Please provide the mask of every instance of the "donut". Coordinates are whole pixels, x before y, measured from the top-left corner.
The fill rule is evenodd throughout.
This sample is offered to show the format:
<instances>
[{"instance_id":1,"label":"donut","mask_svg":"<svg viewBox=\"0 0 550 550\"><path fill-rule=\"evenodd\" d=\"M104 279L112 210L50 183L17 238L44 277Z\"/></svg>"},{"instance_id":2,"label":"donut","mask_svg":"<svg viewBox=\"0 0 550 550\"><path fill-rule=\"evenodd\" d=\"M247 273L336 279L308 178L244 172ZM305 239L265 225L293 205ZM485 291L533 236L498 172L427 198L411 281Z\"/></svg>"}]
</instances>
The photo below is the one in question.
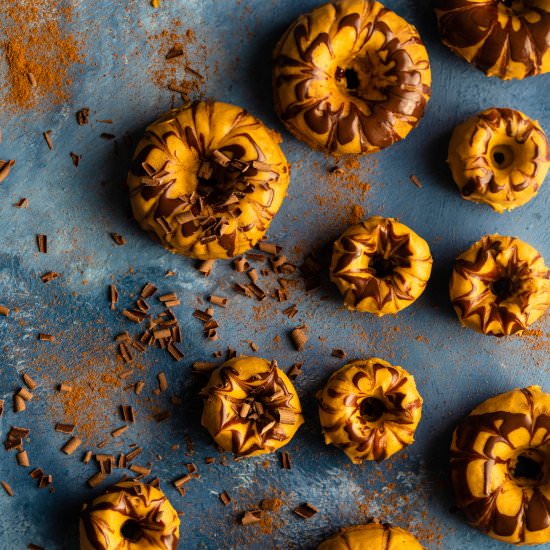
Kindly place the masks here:
<instances>
[{"instance_id":1,"label":"donut","mask_svg":"<svg viewBox=\"0 0 550 550\"><path fill-rule=\"evenodd\" d=\"M423 401L417 390L413 376L399 366L393 366L385 360L375 358L364 360L354 360L333 373L321 391L317 394L320 420L326 444L332 444L341 449L353 463L359 464L366 460L382 461L414 442L414 434L421 417Z\"/></svg>"},{"instance_id":2,"label":"donut","mask_svg":"<svg viewBox=\"0 0 550 550\"><path fill-rule=\"evenodd\" d=\"M397 312L412 304L423 292L431 273L432 259L428 243L408 227L394 219L375 216L349 227L334 244L329 276L344 297L344 303L348 309L372 313L378 316Z\"/></svg>"},{"instance_id":3,"label":"donut","mask_svg":"<svg viewBox=\"0 0 550 550\"><path fill-rule=\"evenodd\" d=\"M414 536L408 532L400 528L391 526L387 524L380 524L372 523L367 525L361 525L345 528L320 544L316 550L423 550L423 548Z\"/></svg>"},{"instance_id":4,"label":"donut","mask_svg":"<svg viewBox=\"0 0 550 550\"><path fill-rule=\"evenodd\" d=\"M550 3L546 0L439 0L435 10L443 43L457 54L489 76L496 76L504 80L517 79L550 72Z\"/></svg>"},{"instance_id":5,"label":"donut","mask_svg":"<svg viewBox=\"0 0 550 550\"><path fill-rule=\"evenodd\" d=\"M511 210L528 202L536 195L544 180L550 166L550 148L545 134L538 123L517 110L498 108L490 108L472 117L454 129L449 146L448 161L454 180L463 198L474 202L487 204L500 213L506 210Z\"/></svg>"},{"instance_id":6,"label":"donut","mask_svg":"<svg viewBox=\"0 0 550 550\"><path fill-rule=\"evenodd\" d=\"M208 383L201 394L205 398L202 418L202 424L221 448L240 456L254 456L273 452L289 442L303 422L303 418L299 398L293 385L284 372L279 369L276 362L256 357L241 356L227 361L212 372Z\"/></svg>"},{"instance_id":7,"label":"donut","mask_svg":"<svg viewBox=\"0 0 550 550\"><path fill-rule=\"evenodd\" d=\"M263 123L239 107L220 102L204 101L194 103L168 112L149 126L135 151L128 176L128 183L133 214L137 222L169 251L200 259L225 259L241 254L253 246L262 238L285 197L290 175L290 168L279 146L280 136L266 127Z\"/></svg>"},{"instance_id":8,"label":"donut","mask_svg":"<svg viewBox=\"0 0 550 550\"><path fill-rule=\"evenodd\" d=\"M431 92L431 71L426 49L416 29L395 13L374 0L338 0L317 8L294 21L279 41L274 51L273 81L275 110L290 132L313 148L324 150L336 155L374 153L406 137L422 117Z\"/></svg>"},{"instance_id":9,"label":"donut","mask_svg":"<svg viewBox=\"0 0 550 550\"><path fill-rule=\"evenodd\" d=\"M464 513L469 523L491 537L515 545L541 544L550 542L550 394L542 392L539 386L532 386L522 389L516 389L491 398L476 407L455 429L452 439L450 460L452 481L458 506Z\"/></svg>"},{"instance_id":10,"label":"donut","mask_svg":"<svg viewBox=\"0 0 550 550\"><path fill-rule=\"evenodd\" d=\"M550 272L539 252L531 246L518 238L496 235L485 236L456 258L450 281L450 298L461 324L482 333L497 336L520 334L544 314L550 304Z\"/></svg>"},{"instance_id":11,"label":"donut","mask_svg":"<svg viewBox=\"0 0 550 550\"><path fill-rule=\"evenodd\" d=\"M84 504L80 517L80 550L175 550L178 546L180 521L177 513L161 490L153 486L133 481L123 481L110 487L89 505Z\"/></svg>"}]
</instances>

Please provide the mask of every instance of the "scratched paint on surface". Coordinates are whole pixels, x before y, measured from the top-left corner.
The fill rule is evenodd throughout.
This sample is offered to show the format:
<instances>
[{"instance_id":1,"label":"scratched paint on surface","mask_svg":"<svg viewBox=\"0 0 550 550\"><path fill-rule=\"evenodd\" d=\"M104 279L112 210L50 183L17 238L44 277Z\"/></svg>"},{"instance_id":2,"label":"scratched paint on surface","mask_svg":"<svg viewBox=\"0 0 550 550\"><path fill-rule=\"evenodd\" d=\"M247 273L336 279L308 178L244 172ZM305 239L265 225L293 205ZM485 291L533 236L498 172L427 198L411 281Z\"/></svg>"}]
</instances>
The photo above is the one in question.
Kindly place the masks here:
<instances>
[{"instance_id":1,"label":"scratched paint on surface","mask_svg":"<svg viewBox=\"0 0 550 550\"><path fill-rule=\"evenodd\" d=\"M498 340L461 329L449 303L447 289L453 258L485 233L515 234L548 255L549 230L547 219L550 195L546 182L536 200L504 216L460 199L444 161L452 127L470 115L492 105L519 108L550 132L550 103L542 100L550 83L549 74L517 83L489 79L455 56L439 42L432 8L407 0L387 0L387 5L419 28L432 62L433 93L422 123L407 139L374 156L348 162L344 176L329 175L333 160L304 146L286 133L272 110L270 56L278 37L296 16L321 3L313 0L246 1L166 0L154 11L147 0L126 1L73 1L73 27L85 31L84 62L75 67L68 102L30 111L0 110L0 157L18 160L9 178L0 185L0 303L19 310L0 320L1 350L0 395L8 403L0 428L2 441L12 424L33 429L26 447L31 463L54 475L55 493L37 489L27 470L16 465L13 453L0 460L0 478L9 482L17 494L11 499L0 493L0 547L19 549L31 542L49 548L77 548L79 505L101 491L84 485L96 466L81 464L79 453L67 457L59 451L66 438L54 430L54 423L76 414L88 449L121 424L117 408L124 401L136 406L137 423L105 448L116 454L135 441L145 449L138 463L150 464L176 509L183 511L181 537L183 548L311 548L339 527L375 518L409 528L427 548L495 550L503 546L468 527L454 508L448 478L448 448L454 423L485 398L514 387L538 383L549 390L548 315L526 337ZM268 233L269 240L282 245L290 261L298 263L312 250L318 251L324 268L321 287L308 293L291 289L289 301L281 305L271 299L258 303L234 293L231 283L243 280L226 264L218 263L208 279L198 274L192 261L170 255L154 243L132 222L123 183L132 148L125 133L136 142L147 123L182 100L166 88L172 79L187 86L192 97L210 97L241 105L283 134L283 149L293 168L288 196ZM237 462L227 455L225 466L200 424L199 381L191 377L191 364L229 346L250 354L249 338L259 346L258 355L276 359L283 370L302 360L304 373L296 382L307 421L287 448L294 464L290 471L281 470L276 454ZM426 404L414 445L382 464L351 465L340 450L323 445L314 395L333 371L345 362L330 356L333 348L345 349L349 359L377 355L412 372ZM424 296L397 316L379 318L347 312L326 275L331 243L351 221L363 215L396 216L429 242L434 258L433 274ZM140 357L129 383L142 378L146 388L140 397L128 391L115 356L114 334L136 328L108 305L107 286L115 282L121 293L120 305L125 307L148 280L158 285L161 291L177 291L182 303L174 309L184 329L184 361L175 364L162 350L152 350ZM211 293L230 296L230 307L216 310L221 339L208 343L192 313ZM263 497L280 497L285 505L259 526L241 527L236 521L243 511L256 507ZM25 371L40 383L25 413L12 414L10 399ZM190 461L198 465L201 478L187 484L183 498L170 486ZM71 407L54 387L69 377L80 390L81 404ZM309 340L303 352L294 351L287 333L302 322L309 326ZM306 501L322 510L307 522L292 514L291 509ZM176 41L185 45L185 58L168 63L163 57ZM161 370L167 374L171 390L159 396L151 393ZM74 115L82 106L91 108L90 125L77 126ZM37 254L35 235L48 234L48 254ZM53 269L63 277L44 286L38 276ZM173 415L159 424L151 416L168 407ZM292 321L280 312L294 302L299 313ZM55 333L56 342L37 342L37 332ZM109 233L122 233L128 244L118 248ZM41 133L50 129L55 150L49 151ZM226 489L233 502L224 508L217 495ZM12 207L22 196L29 199L29 209ZM83 155L78 168L73 165L69 153ZM422 182L422 190L409 183L411 173ZM170 404L171 393L180 396L182 405ZM114 141L99 138L103 131L117 136ZM277 284L267 277L263 285L270 290ZM205 465L205 457L216 457L213 465Z\"/></svg>"}]
</instances>

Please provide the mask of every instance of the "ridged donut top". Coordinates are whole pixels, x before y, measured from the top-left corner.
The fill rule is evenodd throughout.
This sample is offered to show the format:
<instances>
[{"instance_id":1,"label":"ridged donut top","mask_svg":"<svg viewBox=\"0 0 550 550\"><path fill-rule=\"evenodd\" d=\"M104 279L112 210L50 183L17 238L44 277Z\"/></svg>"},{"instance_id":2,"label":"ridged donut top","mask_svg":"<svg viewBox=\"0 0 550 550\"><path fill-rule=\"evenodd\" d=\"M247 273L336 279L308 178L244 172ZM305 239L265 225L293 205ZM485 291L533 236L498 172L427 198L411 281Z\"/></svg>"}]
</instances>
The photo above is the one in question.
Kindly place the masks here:
<instances>
[{"instance_id":1,"label":"ridged donut top","mask_svg":"<svg viewBox=\"0 0 550 550\"><path fill-rule=\"evenodd\" d=\"M503 79L522 78L550 71L550 3L544 0L439 0L436 10L441 36L444 43L456 53L490 76L496 76Z\"/></svg>"},{"instance_id":2,"label":"ridged donut top","mask_svg":"<svg viewBox=\"0 0 550 550\"><path fill-rule=\"evenodd\" d=\"M176 550L178 546L180 521L178 515L160 489L139 482L128 481L118 483L110 487L90 504L83 507L80 522L80 550L138 550L143 548L163 550ZM121 530L124 524L129 521L135 522L139 527L139 534L135 541L123 537Z\"/></svg>"},{"instance_id":3,"label":"ridged donut top","mask_svg":"<svg viewBox=\"0 0 550 550\"><path fill-rule=\"evenodd\" d=\"M550 166L550 149L546 136L537 122L516 110L500 108L492 108L479 113L455 128L450 142L448 161L455 181L465 199L488 204L498 212L515 208L531 200L537 193L544 180Z\"/></svg>"},{"instance_id":4,"label":"ridged donut top","mask_svg":"<svg viewBox=\"0 0 550 550\"><path fill-rule=\"evenodd\" d=\"M202 420L202 425L207 429L218 445L226 450L242 456L252 456L272 452L288 443L303 422L299 398L292 383L285 374L276 366L276 362L254 357L241 356L228 361L213 372L207 385L202 392L205 398Z\"/></svg>"},{"instance_id":5,"label":"ridged donut top","mask_svg":"<svg viewBox=\"0 0 550 550\"><path fill-rule=\"evenodd\" d=\"M550 542L550 394L542 392L539 386L533 386L523 389L517 389L491 398L474 409L458 426L453 435L451 450L451 473L458 505L464 512L469 522L494 538L513 544L533 544ZM540 471L535 479L517 476L518 459L521 455L537 463Z\"/></svg>"},{"instance_id":6,"label":"ridged donut top","mask_svg":"<svg viewBox=\"0 0 550 550\"><path fill-rule=\"evenodd\" d=\"M492 235L487 235L459 256L455 262L450 284L450 292L451 300L459 318L463 324L480 332L497 336L520 333L542 316L550 304L550 273L538 251L528 244L515 237Z\"/></svg>"},{"instance_id":7,"label":"ridged donut top","mask_svg":"<svg viewBox=\"0 0 550 550\"><path fill-rule=\"evenodd\" d=\"M402 529L397 527L393 527L387 524L380 524L372 523L367 525L362 525L345 528L319 545L317 550L423 550L423 548L413 535Z\"/></svg>"},{"instance_id":8,"label":"ridged donut top","mask_svg":"<svg viewBox=\"0 0 550 550\"><path fill-rule=\"evenodd\" d=\"M320 7L296 20L284 34L274 51L274 86L275 108L290 131L313 147L323 149L335 154L376 152L403 138L415 127L422 116L430 94L431 73L427 52L415 28L389 9L374 0L341 0Z\"/></svg>"},{"instance_id":9,"label":"ridged donut top","mask_svg":"<svg viewBox=\"0 0 550 550\"><path fill-rule=\"evenodd\" d=\"M421 295L425 288L431 273L432 259L428 244L408 227L394 219L375 216L348 228L334 244L330 275L332 280L344 296L345 305L352 310L365 311L379 315L394 313L408 306Z\"/></svg>"},{"instance_id":10,"label":"ridged donut top","mask_svg":"<svg viewBox=\"0 0 550 550\"><path fill-rule=\"evenodd\" d=\"M228 258L242 253L253 246L262 237L282 203L289 181L289 167L279 145L280 137L240 107L218 102L197 102L191 105L171 111L148 127L136 150L128 178L132 206L135 218L141 226L159 239L170 251L201 259L214 258Z\"/></svg>"},{"instance_id":11,"label":"ridged donut top","mask_svg":"<svg viewBox=\"0 0 550 550\"><path fill-rule=\"evenodd\" d=\"M366 460L382 461L413 442L415 430L421 418L422 400L416 388L413 376L399 366L393 366L386 361L376 358L352 361L334 373L317 396L319 407L320 420L326 443L333 444L343 450L353 463L360 463Z\"/></svg>"}]
</instances>

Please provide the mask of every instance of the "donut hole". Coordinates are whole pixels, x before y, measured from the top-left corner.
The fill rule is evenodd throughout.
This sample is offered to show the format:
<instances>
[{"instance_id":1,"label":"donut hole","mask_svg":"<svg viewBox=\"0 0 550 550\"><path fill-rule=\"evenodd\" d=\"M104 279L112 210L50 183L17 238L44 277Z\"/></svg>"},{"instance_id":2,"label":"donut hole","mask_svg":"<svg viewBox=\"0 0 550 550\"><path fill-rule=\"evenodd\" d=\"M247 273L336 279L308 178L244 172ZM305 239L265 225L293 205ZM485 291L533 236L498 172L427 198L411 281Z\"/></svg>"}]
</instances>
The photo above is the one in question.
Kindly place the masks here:
<instances>
[{"instance_id":1,"label":"donut hole","mask_svg":"<svg viewBox=\"0 0 550 550\"><path fill-rule=\"evenodd\" d=\"M491 161L494 167L501 170L508 168L512 163L514 158L513 153L511 148L507 146L497 146L491 151L490 155Z\"/></svg>"},{"instance_id":2,"label":"donut hole","mask_svg":"<svg viewBox=\"0 0 550 550\"><path fill-rule=\"evenodd\" d=\"M517 286L511 278L507 277L503 277L498 279L491 284L491 292L495 295L497 303L501 302L514 295Z\"/></svg>"},{"instance_id":3,"label":"donut hole","mask_svg":"<svg viewBox=\"0 0 550 550\"><path fill-rule=\"evenodd\" d=\"M375 277L383 279L384 278L390 276L393 272L395 266L393 261L384 257L383 255L374 255L370 263L370 268L374 273Z\"/></svg>"},{"instance_id":4,"label":"donut hole","mask_svg":"<svg viewBox=\"0 0 550 550\"><path fill-rule=\"evenodd\" d=\"M520 485L525 486L536 485L540 483L544 477L543 466L543 458L535 451L530 450L519 454L510 470L511 475Z\"/></svg>"},{"instance_id":5,"label":"donut hole","mask_svg":"<svg viewBox=\"0 0 550 550\"><path fill-rule=\"evenodd\" d=\"M368 421L374 422L380 419L386 410L386 406L380 399L373 397L369 397L360 402L360 415Z\"/></svg>"},{"instance_id":6,"label":"donut hole","mask_svg":"<svg viewBox=\"0 0 550 550\"><path fill-rule=\"evenodd\" d=\"M344 76L346 84L346 88L349 90L355 90L359 88L360 84L360 80L357 71L352 68L344 69Z\"/></svg>"},{"instance_id":7,"label":"donut hole","mask_svg":"<svg viewBox=\"0 0 550 550\"><path fill-rule=\"evenodd\" d=\"M141 539L143 535L143 531L141 526L139 522L135 520L130 519L125 522L120 529L120 533L123 538L131 542L137 542Z\"/></svg>"}]
</instances>

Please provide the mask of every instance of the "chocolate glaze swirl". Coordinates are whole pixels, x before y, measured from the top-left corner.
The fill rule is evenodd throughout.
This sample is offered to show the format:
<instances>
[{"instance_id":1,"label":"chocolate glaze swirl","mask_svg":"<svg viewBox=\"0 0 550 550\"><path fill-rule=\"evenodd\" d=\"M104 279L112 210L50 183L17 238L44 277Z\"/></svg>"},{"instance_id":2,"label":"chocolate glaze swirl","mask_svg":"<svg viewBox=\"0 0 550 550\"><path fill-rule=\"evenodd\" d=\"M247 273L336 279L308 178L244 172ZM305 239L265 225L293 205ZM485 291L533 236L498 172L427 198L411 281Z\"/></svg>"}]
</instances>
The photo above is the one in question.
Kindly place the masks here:
<instances>
[{"instance_id":1,"label":"chocolate glaze swirl","mask_svg":"<svg viewBox=\"0 0 550 550\"><path fill-rule=\"evenodd\" d=\"M430 66L425 48L415 29L394 13L373 0L341 0L323 6L297 19L282 37L274 52L274 70L273 74L276 111L290 131L313 147L325 149L332 153L371 153L386 147L405 137L422 116L430 94ZM346 71L353 71L359 82L351 90L346 83ZM349 39L345 40L338 35L351 32Z\"/></svg>"},{"instance_id":2,"label":"chocolate glaze swirl","mask_svg":"<svg viewBox=\"0 0 550 550\"><path fill-rule=\"evenodd\" d=\"M416 389L413 377L403 369L380 359L372 358L365 361L358 360L351 362L334 373L325 386L317 395L321 422L326 443L335 445L344 451L353 462L360 463L365 460L381 461L413 442L415 430L421 417L422 400ZM370 399L375 399L378 410L377 418L364 415L364 408Z\"/></svg>"},{"instance_id":3,"label":"chocolate glaze swirl","mask_svg":"<svg viewBox=\"0 0 550 550\"><path fill-rule=\"evenodd\" d=\"M347 307L377 314L393 313L402 309L417 299L423 291L430 276L432 260L427 243L404 225L391 218L373 217L351 227L335 242L331 266L331 279L344 295ZM375 304L367 309L362 309L362 302L370 299ZM376 269L382 265L382 274Z\"/></svg>"},{"instance_id":4,"label":"chocolate glaze swirl","mask_svg":"<svg viewBox=\"0 0 550 550\"><path fill-rule=\"evenodd\" d=\"M517 238L495 235L487 235L458 257L455 263L451 278L450 291L451 300L457 314L462 323L469 327L484 333L499 336L520 333L542 316L550 304L550 272L546 267L540 254L531 246Z\"/></svg>"},{"instance_id":5,"label":"chocolate glaze swirl","mask_svg":"<svg viewBox=\"0 0 550 550\"><path fill-rule=\"evenodd\" d=\"M218 444L238 455L249 456L270 452L288 443L303 421L299 399L291 382L277 366L275 361L269 362L264 359L252 357L239 357L225 363L214 372L202 393L205 399L202 423L209 431ZM259 401L262 405L262 414L252 416L240 416L241 408L248 400ZM292 411L295 421L287 425L280 421L280 410Z\"/></svg>"},{"instance_id":6,"label":"chocolate glaze swirl","mask_svg":"<svg viewBox=\"0 0 550 550\"><path fill-rule=\"evenodd\" d=\"M550 71L550 42L548 38L550 34L550 4L534 0L517 0L513 1L493 0L480 1L472 0L439 0L436 12L443 42L456 53L490 76L497 76L503 79L520 78L536 75Z\"/></svg>"},{"instance_id":7,"label":"chocolate glaze swirl","mask_svg":"<svg viewBox=\"0 0 550 550\"><path fill-rule=\"evenodd\" d=\"M139 224L171 251L203 259L221 257L232 257L250 248L263 236L284 198L289 180L289 167L278 145L279 136L265 127L261 122L239 107L217 102L196 102L188 106L171 111L150 126L138 145L131 166L128 180L133 211ZM218 163L215 154L228 162L227 167ZM201 170L208 167L208 174L203 176Z\"/></svg>"},{"instance_id":8,"label":"chocolate glaze swirl","mask_svg":"<svg viewBox=\"0 0 550 550\"><path fill-rule=\"evenodd\" d=\"M88 506L84 507L81 513L81 549L93 548L95 550L121 550L129 548L139 548L140 544L152 549L165 550L177 550L179 538L179 518L167 499L160 490L145 484L134 482L122 482L108 488ZM140 539L134 544L122 536L120 529L116 530L107 520L112 512L116 512L122 526L125 521L133 521L140 525Z\"/></svg>"},{"instance_id":9,"label":"chocolate glaze swirl","mask_svg":"<svg viewBox=\"0 0 550 550\"><path fill-rule=\"evenodd\" d=\"M490 399L478 407L458 425L454 433L451 449L451 474L457 502L471 524L493 537L514 544L532 544L550 542L550 395L543 393L537 385L522 390L517 389ZM536 456L542 471L541 478L534 480L515 477L515 466L520 455Z\"/></svg>"}]
</instances>

